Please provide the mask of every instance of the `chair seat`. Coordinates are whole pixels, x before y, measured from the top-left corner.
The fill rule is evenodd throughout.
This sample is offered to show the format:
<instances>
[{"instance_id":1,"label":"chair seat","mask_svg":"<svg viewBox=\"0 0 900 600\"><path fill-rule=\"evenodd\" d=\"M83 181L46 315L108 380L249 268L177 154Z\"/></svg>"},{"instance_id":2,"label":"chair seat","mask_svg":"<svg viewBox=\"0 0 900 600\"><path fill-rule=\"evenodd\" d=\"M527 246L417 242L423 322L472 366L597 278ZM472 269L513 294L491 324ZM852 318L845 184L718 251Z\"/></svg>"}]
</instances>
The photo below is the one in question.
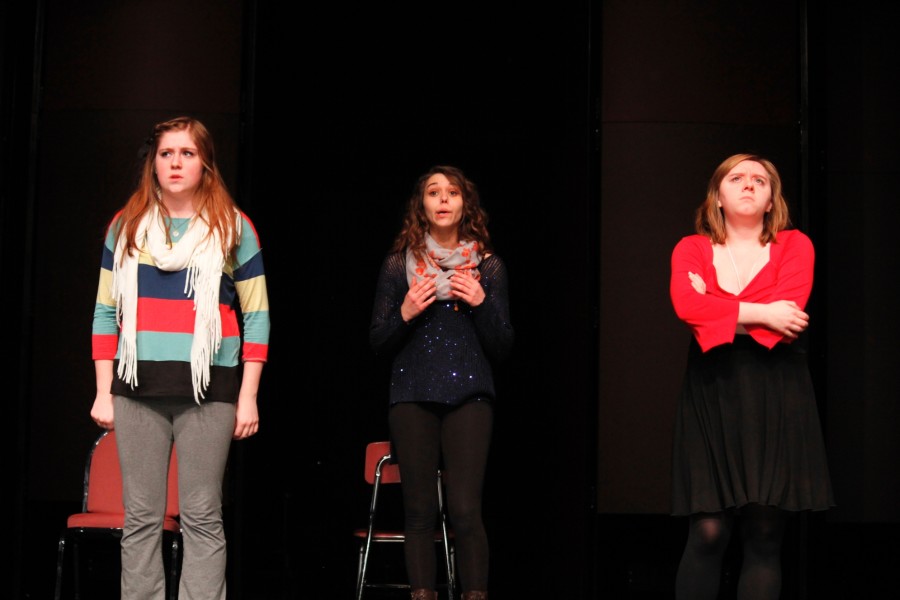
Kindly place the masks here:
<instances>
[{"instance_id":1,"label":"chair seat","mask_svg":"<svg viewBox=\"0 0 900 600\"><path fill-rule=\"evenodd\" d=\"M90 512L70 515L67 520L67 528L72 529L79 528L122 529L124 525L124 515L120 513L106 513ZM172 517L168 516L164 519L163 526L164 530L175 532L179 532L181 529L179 522Z\"/></svg>"},{"instance_id":2,"label":"chair seat","mask_svg":"<svg viewBox=\"0 0 900 600\"><path fill-rule=\"evenodd\" d=\"M373 540L377 541L388 542L393 541L402 543L405 539L405 532L397 530L374 530L372 536ZM353 534L357 539L365 540L369 531L364 528L354 530ZM435 542L439 542L443 540L443 536L440 531L436 531L434 537ZM448 538L453 540L454 536L453 531L448 531Z\"/></svg>"},{"instance_id":3,"label":"chair seat","mask_svg":"<svg viewBox=\"0 0 900 600\"><path fill-rule=\"evenodd\" d=\"M78 547L81 539L103 538L120 545L125 521L121 467L119 463L115 430L104 430L96 439L89 451L85 465L81 511L67 517L66 526L60 533L57 549L56 582L54 600L61 600L64 595L64 581L71 581L70 597L82 598ZM167 598L173 600L177 598L182 538L179 518L178 491L178 468L176 451L173 445L170 459L166 485L166 504L162 527L171 552L166 577ZM68 545L72 547L71 558L73 572L67 579L64 575Z\"/></svg>"}]
</instances>

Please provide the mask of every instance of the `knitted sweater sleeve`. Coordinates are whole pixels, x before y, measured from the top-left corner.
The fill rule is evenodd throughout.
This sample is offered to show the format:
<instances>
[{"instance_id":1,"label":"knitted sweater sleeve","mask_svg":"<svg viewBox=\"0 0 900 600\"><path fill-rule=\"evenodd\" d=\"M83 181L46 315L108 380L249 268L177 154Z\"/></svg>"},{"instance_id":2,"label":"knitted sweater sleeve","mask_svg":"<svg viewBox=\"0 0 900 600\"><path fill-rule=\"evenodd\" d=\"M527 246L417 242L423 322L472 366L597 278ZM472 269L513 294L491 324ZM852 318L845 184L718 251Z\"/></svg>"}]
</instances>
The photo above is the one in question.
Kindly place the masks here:
<instances>
[{"instance_id":1,"label":"knitted sweater sleeve","mask_svg":"<svg viewBox=\"0 0 900 600\"><path fill-rule=\"evenodd\" d=\"M491 255L480 264L479 268L481 275L481 283L486 295L485 299L481 305L473 308L473 312L477 333L482 346L489 356L496 361L503 360L508 357L514 342L514 331L510 318L508 291L508 276L505 264L497 255Z\"/></svg>"},{"instance_id":2,"label":"knitted sweater sleeve","mask_svg":"<svg viewBox=\"0 0 900 600\"><path fill-rule=\"evenodd\" d=\"M384 260L378 278L369 333L370 345L378 355L389 354L399 349L408 337L412 324L404 322L401 316L400 307L409 288L406 277L405 256L401 253L392 253ZM494 254L483 261L479 267L481 274L481 283L486 295L483 303L471 311L479 341L487 354L494 360L504 360L510 352L514 339L514 331L510 321L508 298L508 277L504 262Z\"/></svg>"},{"instance_id":3,"label":"knitted sweater sleeve","mask_svg":"<svg viewBox=\"0 0 900 600\"><path fill-rule=\"evenodd\" d=\"M375 353L379 355L391 353L399 347L409 334L409 325L403 321L400 311L400 307L409 288L406 278L405 258L403 253L392 253L385 258L382 264L377 281L369 334L370 344Z\"/></svg>"}]
</instances>

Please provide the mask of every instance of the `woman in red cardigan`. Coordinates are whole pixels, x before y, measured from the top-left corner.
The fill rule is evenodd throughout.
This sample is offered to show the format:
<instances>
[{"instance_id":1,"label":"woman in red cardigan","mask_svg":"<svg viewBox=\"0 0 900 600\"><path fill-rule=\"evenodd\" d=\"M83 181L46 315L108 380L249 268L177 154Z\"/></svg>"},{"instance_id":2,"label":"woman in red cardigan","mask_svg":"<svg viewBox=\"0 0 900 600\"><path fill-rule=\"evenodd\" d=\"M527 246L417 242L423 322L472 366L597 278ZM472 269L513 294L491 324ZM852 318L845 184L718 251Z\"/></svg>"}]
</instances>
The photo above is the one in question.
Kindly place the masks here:
<instances>
[{"instance_id":1,"label":"woman in red cardigan","mask_svg":"<svg viewBox=\"0 0 900 600\"><path fill-rule=\"evenodd\" d=\"M810 238L789 226L790 220L777 169L769 160L752 154L735 154L721 163L709 181L706 198L696 213L696 234L680 239L671 257L670 294L676 314L693 331L686 372L676 414L673 450L673 516L689 516L689 532L676 579L677 599L717 598L723 558L738 516L744 558L738 585L738 599L778 598L781 590L780 548L788 515L805 510L824 510L834 505L824 444L804 343L810 316L804 310L812 288L814 251Z\"/></svg>"}]
</instances>

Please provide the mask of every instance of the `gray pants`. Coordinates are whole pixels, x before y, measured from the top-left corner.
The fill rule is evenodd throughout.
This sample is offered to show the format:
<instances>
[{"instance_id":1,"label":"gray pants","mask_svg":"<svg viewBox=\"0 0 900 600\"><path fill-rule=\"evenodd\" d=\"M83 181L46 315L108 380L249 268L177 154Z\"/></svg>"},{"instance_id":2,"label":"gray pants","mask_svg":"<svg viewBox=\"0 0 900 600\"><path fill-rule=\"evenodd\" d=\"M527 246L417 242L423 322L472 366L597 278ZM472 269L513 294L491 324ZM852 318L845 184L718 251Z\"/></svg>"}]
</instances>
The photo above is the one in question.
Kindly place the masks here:
<instances>
[{"instance_id":1,"label":"gray pants","mask_svg":"<svg viewBox=\"0 0 900 600\"><path fill-rule=\"evenodd\" d=\"M165 511L168 463L173 442L177 448L180 516L184 548L178 600L226 600L226 544L222 514L223 480L235 422L235 405L216 401L198 405L190 398L157 398L140 401L120 396L114 396L114 412L119 456L122 470L125 520L121 546L121 599L126 600L162 600L165 596L165 576L162 553L162 523Z\"/></svg>"}]
</instances>

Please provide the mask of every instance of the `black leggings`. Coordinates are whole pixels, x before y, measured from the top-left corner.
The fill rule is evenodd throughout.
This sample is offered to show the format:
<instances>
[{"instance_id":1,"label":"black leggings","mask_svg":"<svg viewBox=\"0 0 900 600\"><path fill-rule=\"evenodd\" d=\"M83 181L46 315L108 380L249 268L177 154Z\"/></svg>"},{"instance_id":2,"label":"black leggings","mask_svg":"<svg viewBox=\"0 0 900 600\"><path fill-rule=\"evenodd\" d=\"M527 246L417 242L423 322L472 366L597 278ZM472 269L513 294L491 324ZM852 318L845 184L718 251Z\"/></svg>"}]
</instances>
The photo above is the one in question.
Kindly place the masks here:
<instances>
[{"instance_id":1,"label":"black leggings","mask_svg":"<svg viewBox=\"0 0 900 600\"><path fill-rule=\"evenodd\" d=\"M488 564L489 555L487 537L482 519L482 491L493 421L492 407L488 402L474 401L455 408L429 403L402 403L390 408L389 423L394 452L400 469L404 511L406 540L404 550L409 582L413 589L434 589L436 582L436 550L433 538L437 512L436 473L440 466L445 474L449 517L455 532L456 556L461 590L487 590Z\"/></svg>"},{"instance_id":2,"label":"black leggings","mask_svg":"<svg viewBox=\"0 0 900 600\"><path fill-rule=\"evenodd\" d=\"M780 553L786 522L787 513L776 508L750 504L741 508L740 513L743 559L736 598L758 600L779 598L781 590L781 570ZM709 599L713 600L718 597L723 556L730 540L734 524L734 513L728 512L696 514L691 516L688 538L676 578L676 599L695 600Z\"/></svg>"}]
</instances>

